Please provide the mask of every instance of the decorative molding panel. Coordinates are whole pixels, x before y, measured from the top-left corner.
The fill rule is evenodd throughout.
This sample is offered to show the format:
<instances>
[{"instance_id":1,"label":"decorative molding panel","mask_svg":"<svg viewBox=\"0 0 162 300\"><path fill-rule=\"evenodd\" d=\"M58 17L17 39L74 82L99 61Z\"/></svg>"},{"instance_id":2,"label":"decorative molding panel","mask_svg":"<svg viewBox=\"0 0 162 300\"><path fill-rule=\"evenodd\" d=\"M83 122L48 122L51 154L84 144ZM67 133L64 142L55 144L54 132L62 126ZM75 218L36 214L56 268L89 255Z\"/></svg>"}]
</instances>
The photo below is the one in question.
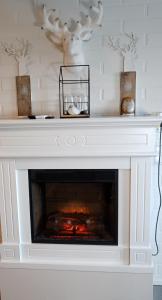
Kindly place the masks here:
<instances>
[{"instance_id":1,"label":"decorative molding panel","mask_svg":"<svg viewBox=\"0 0 162 300\"><path fill-rule=\"evenodd\" d=\"M142 266L151 265L152 263L152 258L151 251L151 247L145 248L147 247L143 248L139 246L139 247L130 248L130 264L133 265L144 265Z\"/></svg>"},{"instance_id":2,"label":"decorative molding panel","mask_svg":"<svg viewBox=\"0 0 162 300\"><path fill-rule=\"evenodd\" d=\"M140 158L133 157L131 160L131 184L130 221L130 248L143 247L149 248L150 252L150 258L144 259L144 261L151 261L150 235L150 211L151 189L150 191L151 183L151 178L152 170L151 172L152 162L152 158L144 158L140 157ZM139 251L134 255L130 249L130 263L134 264L134 263L142 261L142 255L140 251Z\"/></svg>"},{"instance_id":3,"label":"decorative molding panel","mask_svg":"<svg viewBox=\"0 0 162 300\"><path fill-rule=\"evenodd\" d=\"M107 156L113 156L117 157L122 156L151 156L156 155L156 149L155 145L156 135L156 127L159 123L159 119L137 118L127 119L120 117L122 118L88 119L84 123L79 120L45 120L37 122L39 120L18 120L4 121L0 121L0 157L54 157L52 156L62 157L66 156L73 157L80 156L87 157L96 156L100 157Z\"/></svg>"},{"instance_id":4,"label":"decorative molding panel","mask_svg":"<svg viewBox=\"0 0 162 300\"><path fill-rule=\"evenodd\" d=\"M18 214L17 197L16 180L16 176L15 161L13 160L0 160L0 192L1 196L0 207L1 219L2 235L2 239L5 244L5 242L14 243L19 242L19 233Z\"/></svg>"},{"instance_id":5,"label":"decorative molding panel","mask_svg":"<svg viewBox=\"0 0 162 300\"><path fill-rule=\"evenodd\" d=\"M18 261L16 262L20 261L20 256L19 245L6 244L6 245L4 244L2 245L0 245L0 249L1 257L2 261L8 261L12 262L13 261Z\"/></svg>"},{"instance_id":6,"label":"decorative molding panel","mask_svg":"<svg viewBox=\"0 0 162 300\"><path fill-rule=\"evenodd\" d=\"M22 251L22 255L25 261L37 262L38 263L42 261L46 262L46 263L50 262L54 264L62 264L63 266L72 265L82 265L80 264L95 266L102 266L110 264L128 265L129 261L128 262L129 252L128 248L121 247L117 247L93 246L94 247L88 246L83 247L77 246L70 247L62 245L60 248L60 245L50 245L46 246L42 245L24 245L24 243L21 247Z\"/></svg>"}]
</instances>

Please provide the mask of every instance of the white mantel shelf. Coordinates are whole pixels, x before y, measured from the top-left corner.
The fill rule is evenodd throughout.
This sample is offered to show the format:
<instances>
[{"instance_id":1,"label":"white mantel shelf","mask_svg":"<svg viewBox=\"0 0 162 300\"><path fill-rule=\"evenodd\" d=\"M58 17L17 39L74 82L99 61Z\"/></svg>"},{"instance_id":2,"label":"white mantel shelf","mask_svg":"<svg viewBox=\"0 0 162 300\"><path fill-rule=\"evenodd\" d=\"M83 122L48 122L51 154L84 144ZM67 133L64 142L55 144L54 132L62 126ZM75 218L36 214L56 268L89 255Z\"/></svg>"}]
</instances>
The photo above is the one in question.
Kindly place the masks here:
<instances>
[{"instance_id":1,"label":"white mantel shelf","mask_svg":"<svg viewBox=\"0 0 162 300\"><path fill-rule=\"evenodd\" d=\"M7 119L9 118L0 119L0 131L2 127L3 128L8 128L12 129L17 128L17 129L30 128L53 128L62 127L67 128L76 126L83 127L91 127L95 126L100 127L106 126L111 127L147 127L159 127L161 122L162 122L162 117L152 116L118 116L116 117L101 117L83 118L61 119L57 118L53 119L31 119L21 118Z\"/></svg>"},{"instance_id":2,"label":"white mantel shelf","mask_svg":"<svg viewBox=\"0 0 162 300\"><path fill-rule=\"evenodd\" d=\"M0 119L0 157L5 158L13 157L17 158L24 157L31 157L35 158L44 157L82 157L96 157L94 156L102 157L109 156L118 157L123 156L127 157L134 156L155 156L157 153L157 134L162 118L158 117L144 116L146 117L104 117L100 118L53 119L36 119L32 120L28 119Z\"/></svg>"}]
</instances>

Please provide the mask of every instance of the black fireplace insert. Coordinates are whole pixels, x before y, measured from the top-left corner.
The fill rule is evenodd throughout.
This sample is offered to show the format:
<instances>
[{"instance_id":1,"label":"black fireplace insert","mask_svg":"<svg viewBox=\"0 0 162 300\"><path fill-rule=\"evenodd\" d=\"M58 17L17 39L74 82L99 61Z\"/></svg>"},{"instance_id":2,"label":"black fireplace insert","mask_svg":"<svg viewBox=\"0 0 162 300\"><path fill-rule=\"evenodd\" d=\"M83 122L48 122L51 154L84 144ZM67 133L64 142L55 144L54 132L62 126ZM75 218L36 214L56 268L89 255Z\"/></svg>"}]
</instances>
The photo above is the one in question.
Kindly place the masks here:
<instances>
[{"instance_id":1,"label":"black fireplace insert","mask_svg":"<svg viewBox=\"0 0 162 300\"><path fill-rule=\"evenodd\" d=\"M32 243L46 243L69 244L109 245L118 245L118 170L85 170L43 170L28 170L29 178L30 210L31 228Z\"/></svg>"}]
</instances>

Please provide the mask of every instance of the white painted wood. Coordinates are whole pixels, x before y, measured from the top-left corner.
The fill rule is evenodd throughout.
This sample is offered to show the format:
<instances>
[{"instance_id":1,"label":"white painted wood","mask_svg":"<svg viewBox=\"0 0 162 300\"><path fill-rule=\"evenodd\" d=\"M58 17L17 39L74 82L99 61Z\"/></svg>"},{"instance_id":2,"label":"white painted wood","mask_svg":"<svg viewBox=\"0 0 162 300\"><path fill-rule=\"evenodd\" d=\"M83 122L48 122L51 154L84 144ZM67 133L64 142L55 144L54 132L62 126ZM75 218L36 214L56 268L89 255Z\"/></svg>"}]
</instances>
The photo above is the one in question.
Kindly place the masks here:
<instances>
[{"instance_id":1,"label":"white painted wood","mask_svg":"<svg viewBox=\"0 0 162 300\"><path fill-rule=\"evenodd\" d=\"M39 122L30 120L0 120L0 157L62 157L67 156L71 157L82 156L86 157L99 156L97 157L109 156L116 157L123 156L127 157L131 155L135 156L153 156L156 152L155 144L157 129L158 124L159 126L159 119L139 118L117 118L89 119L84 122L81 120L39 120Z\"/></svg>"},{"instance_id":2,"label":"white painted wood","mask_svg":"<svg viewBox=\"0 0 162 300\"><path fill-rule=\"evenodd\" d=\"M119 235L118 246L109 247L105 246L65 245L59 245L55 244L51 245L31 244L30 210L29 201L28 176L28 171L23 169L20 170L17 170L17 191L19 207L20 238L21 260L37 262L42 261L46 262L50 261L57 265L59 261L64 265L69 265L90 264L95 266L98 265L102 266L112 264L129 264L129 192L130 194L129 185L129 180L130 170L119 170L119 219L118 229ZM69 165L69 159L64 160L64 165L61 159L57 159L58 164L58 168L68 169ZM88 159L93 161L93 168L96 168L96 164L94 159ZM33 160L33 164L29 165L34 170L35 164ZM71 168L76 167L71 160ZM39 161L39 167L43 166L40 159ZM81 168L84 160L79 163ZM21 162L21 168L23 168L23 159Z\"/></svg>"},{"instance_id":3,"label":"white painted wood","mask_svg":"<svg viewBox=\"0 0 162 300\"><path fill-rule=\"evenodd\" d=\"M46 158L41 159L41 165L40 163L40 159L32 158L30 158L16 159L15 164L16 162L16 168L17 170L32 169L63 169L65 168L70 169L72 165L74 169L114 169L112 168L117 169L126 170L130 169L130 158L126 157L121 158L119 157L109 157L106 156L102 157L95 157L95 165L94 163L94 159L90 159L89 157L77 157L70 157L70 159L66 157L61 157Z\"/></svg>"},{"instance_id":4,"label":"white painted wood","mask_svg":"<svg viewBox=\"0 0 162 300\"><path fill-rule=\"evenodd\" d=\"M42 262L36 263L28 261L16 262L17 261L12 262L8 261L9 262L2 262L1 264L1 268L2 270L7 269L12 269L12 268L16 269L45 270L66 271L78 271L85 272L83 271L90 272L95 272L97 271L103 273L101 272L108 273L122 273L124 272L130 274L130 273L135 274L140 274L138 273L145 274L152 274L153 269L154 268L147 265L148 266L142 266L142 268L138 265L125 265L111 264L104 266L94 266L89 264L83 265L69 265L55 264L51 263L51 261L47 262Z\"/></svg>"},{"instance_id":5,"label":"white painted wood","mask_svg":"<svg viewBox=\"0 0 162 300\"><path fill-rule=\"evenodd\" d=\"M128 265L129 261L128 262L129 252L128 248L113 246L115 247L96 246L92 247L92 246L78 246L71 247L68 245L50 245L46 246L38 244L37 245L33 244L25 245L25 244L21 245L22 261L30 263L52 263L54 266L61 265L64 270L68 270L72 268L75 270L84 271L88 270L98 271L98 269L103 272L109 272L109 267L118 265L119 266L124 265Z\"/></svg>"},{"instance_id":6,"label":"white painted wood","mask_svg":"<svg viewBox=\"0 0 162 300\"><path fill-rule=\"evenodd\" d=\"M119 272L113 273L93 272L61 271L33 269L32 270L23 268L25 269L4 269L1 278L1 286L2 300L11 300L15 299L32 300L51 300L55 299L66 300L74 299L81 300L85 299L88 300L103 300L107 299L112 300L136 300L143 299L152 300L152 274L148 273L133 273ZM11 288L8 288L9 284Z\"/></svg>"},{"instance_id":7,"label":"white painted wood","mask_svg":"<svg viewBox=\"0 0 162 300\"><path fill-rule=\"evenodd\" d=\"M19 246L19 230L18 215L17 194L16 185L16 181L15 160L0 160L0 199L1 197L0 206L1 223L2 235L2 239L3 243L0 247L1 253L1 259L5 261L12 260L12 261L16 260L20 260Z\"/></svg>"},{"instance_id":8,"label":"white painted wood","mask_svg":"<svg viewBox=\"0 0 162 300\"><path fill-rule=\"evenodd\" d=\"M21 170L21 172L17 170L16 173L17 190L18 206L19 221L20 227L20 243L22 244L27 243L27 242L31 244L31 233L30 214L29 195L28 175L28 171L24 169L25 170Z\"/></svg>"},{"instance_id":9,"label":"white painted wood","mask_svg":"<svg viewBox=\"0 0 162 300\"><path fill-rule=\"evenodd\" d=\"M144 158L140 157L140 158L133 157L131 160L131 199L130 208L131 206L130 213L130 264L150 264L152 260L151 255L152 252L150 242L150 200L151 188L150 190L151 184L151 170L152 162L151 158ZM148 250L144 252L144 246Z\"/></svg>"},{"instance_id":10,"label":"white painted wood","mask_svg":"<svg viewBox=\"0 0 162 300\"><path fill-rule=\"evenodd\" d=\"M65 128L68 127L77 128L81 128L91 126L104 127L108 126L113 128L116 127L126 127L127 129L130 127L140 127L159 128L160 124L162 120L162 117L152 116L135 116L131 117L123 116L111 117L109 116L105 117L101 116L103 117L93 117L86 119L82 119L78 118L74 119L54 119L50 120L48 119L44 120L38 119L34 120L24 119L14 118L16 119L1 118L0 123L0 127L3 128L7 128L11 129L20 128L24 130L26 128L37 128L39 129L43 127L49 128L52 127L61 127Z\"/></svg>"},{"instance_id":11,"label":"white painted wood","mask_svg":"<svg viewBox=\"0 0 162 300\"><path fill-rule=\"evenodd\" d=\"M9 160L0 160L0 185L1 199L0 203L1 221L2 230L4 234L3 235L3 242L6 243L6 242L13 243L19 242L19 232L18 215L17 200L16 181L15 176L16 178L15 167L15 161Z\"/></svg>"},{"instance_id":12,"label":"white painted wood","mask_svg":"<svg viewBox=\"0 0 162 300\"><path fill-rule=\"evenodd\" d=\"M152 263L150 241L150 205L151 183L151 171L152 159L157 153L157 146L156 141L159 123L159 119L141 118L112 118L108 119L90 119L83 122L79 120L51 120L37 122L28 120L0 120L0 183L2 199L0 206L2 227L2 234L3 242L0 247L1 255L1 268L6 268L6 272L11 276L10 267L24 269L22 277L28 268L45 268L49 270L51 265L52 276L56 276L55 271L62 271L64 276L72 270L82 272L86 277L86 272L94 272L95 276L101 276L98 282L91 280L99 288L107 272L107 280L111 281L114 286L118 279L118 273L122 273L119 277L121 283L123 275L129 282L126 272L131 276L137 271L137 276L132 277L138 281L141 276L145 288L138 284L134 290L134 299L137 300L137 295L142 299L152 300L150 283L152 279ZM103 169L119 169L119 219L119 242L117 246L59 245L32 244L31 240L30 225L28 178L28 168L35 169ZM32 287L31 297L37 296L35 300L40 300ZM44 269L40 274L40 281L43 285ZM128 290L124 295L125 299L131 299ZM113 298L120 295L113 292L109 295ZM10 295L8 295L1 300L10 300ZM61 297L58 290L55 296ZM139 294L135 291L138 287L140 290ZM54 287L49 283L49 289ZM33 272L33 281L36 279ZM62 295L64 300L66 295Z\"/></svg>"},{"instance_id":13,"label":"white painted wood","mask_svg":"<svg viewBox=\"0 0 162 300\"><path fill-rule=\"evenodd\" d=\"M130 234L129 230L130 226L130 182L130 170L120 170L119 173L119 182L118 187L119 185L118 195L119 199L118 204L118 208L119 214L118 218L119 222L118 231L119 245L123 247L129 246L130 240Z\"/></svg>"},{"instance_id":14,"label":"white painted wood","mask_svg":"<svg viewBox=\"0 0 162 300\"><path fill-rule=\"evenodd\" d=\"M16 244L6 243L6 244L4 243L0 246L1 260L5 262L11 261L12 263L16 261L17 263L17 260L20 264L20 246L17 242L17 246Z\"/></svg>"}]
</instances>

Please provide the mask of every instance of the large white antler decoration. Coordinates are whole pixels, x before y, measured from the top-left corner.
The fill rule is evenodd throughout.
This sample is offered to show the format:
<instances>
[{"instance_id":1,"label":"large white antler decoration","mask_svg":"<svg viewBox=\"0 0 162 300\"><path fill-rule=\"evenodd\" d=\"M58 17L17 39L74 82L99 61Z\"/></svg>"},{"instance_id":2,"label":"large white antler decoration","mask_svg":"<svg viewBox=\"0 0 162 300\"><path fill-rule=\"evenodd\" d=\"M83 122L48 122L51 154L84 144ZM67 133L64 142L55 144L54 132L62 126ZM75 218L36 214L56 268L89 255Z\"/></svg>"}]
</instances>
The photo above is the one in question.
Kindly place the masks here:
<instances>
[{"instance_id":1,"label":"large white antler decoration","mask_svg":"<svg viewBox=\"0 0 162 300\"><path fill-rule=\"evenodd\" d=\"M43 22L42 29L44 29L47 37L56 47L63 51L64 59L63 57L64 65L84 65L84 57L82 47L82 42L90 40L91 37L95 28L101 26L103 15L103 6L101 1L98 1L97 5L89 6L89 15L85 16L80 20L75 22L74 30L70 30L67 23L62 24L61 20L55 16L55 10L51 9L47 10L45 5L43 5Z\"/></svg>"}]
</instances>

